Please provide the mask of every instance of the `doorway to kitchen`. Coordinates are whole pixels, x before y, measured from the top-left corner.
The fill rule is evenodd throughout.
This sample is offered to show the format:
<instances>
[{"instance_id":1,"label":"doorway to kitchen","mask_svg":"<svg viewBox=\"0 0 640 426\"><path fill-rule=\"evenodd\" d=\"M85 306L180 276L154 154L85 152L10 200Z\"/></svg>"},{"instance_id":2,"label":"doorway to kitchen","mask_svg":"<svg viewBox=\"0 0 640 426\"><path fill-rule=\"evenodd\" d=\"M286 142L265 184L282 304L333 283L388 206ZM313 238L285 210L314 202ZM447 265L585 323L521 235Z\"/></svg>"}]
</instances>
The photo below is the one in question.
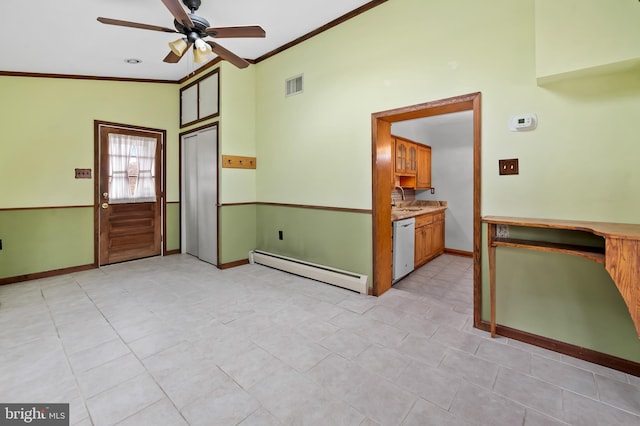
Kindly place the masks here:
<instances>
[{"instance_id":1,"label":"doorway to kitchen","mask_svg":"<svg viewBox=\"0 0 640 426\"><path fill-rule=\"evenodd\" d=\"M218 124L195 130L188 133L181 134L180 140L181 174L181 242L182 252L189 254L214 265L218 265L218 213L217 209L218 199Z\"/></svg>"},{"instance_id":2,"label":"doorway to kitchen","mask_svg":"<svg viewBox=\"0 0 640 426\"><path fill-rule=\"evenodd\" d=\"M481 208L480 204L481 180L481 127L480 92L464 95L372 114L372 175L373 233L373 295L381 295L392 286L392 233L391 210L391 194L394 187L394 172L393 168L394 148L391 133L391 123L465 111L473 111L473 248L474 270L474 307L480 306L481 275L481 223L480 218ZM480 310L476 308L474 312L474 324L479 322Z\"/></svg>"}]
</instances>

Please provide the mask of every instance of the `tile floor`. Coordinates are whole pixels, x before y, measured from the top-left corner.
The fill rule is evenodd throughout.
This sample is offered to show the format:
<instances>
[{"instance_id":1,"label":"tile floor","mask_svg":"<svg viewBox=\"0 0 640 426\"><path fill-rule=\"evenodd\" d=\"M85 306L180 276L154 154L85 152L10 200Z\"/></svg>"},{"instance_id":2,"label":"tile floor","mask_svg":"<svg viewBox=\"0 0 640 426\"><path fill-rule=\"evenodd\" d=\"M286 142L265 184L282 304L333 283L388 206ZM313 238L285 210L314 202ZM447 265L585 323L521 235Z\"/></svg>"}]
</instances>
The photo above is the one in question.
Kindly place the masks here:
<instances>
[{"instance_id":1,"label":"tile floor","mask_svg":"<svg viewBox=\"0 0 640 426\"><path fill-rule=\"evenodd\" d=\"M490 339L487 334L471 327L472 303L472 264L470 259L443 255L412 274L380 298L368 297L257 265L247 265L222 272L185 254L109 266L96 270L0 287L0 402L70 402L72 425L368 425L640 425L640 378L504 338Z\"/></svg>"}]
</instances>

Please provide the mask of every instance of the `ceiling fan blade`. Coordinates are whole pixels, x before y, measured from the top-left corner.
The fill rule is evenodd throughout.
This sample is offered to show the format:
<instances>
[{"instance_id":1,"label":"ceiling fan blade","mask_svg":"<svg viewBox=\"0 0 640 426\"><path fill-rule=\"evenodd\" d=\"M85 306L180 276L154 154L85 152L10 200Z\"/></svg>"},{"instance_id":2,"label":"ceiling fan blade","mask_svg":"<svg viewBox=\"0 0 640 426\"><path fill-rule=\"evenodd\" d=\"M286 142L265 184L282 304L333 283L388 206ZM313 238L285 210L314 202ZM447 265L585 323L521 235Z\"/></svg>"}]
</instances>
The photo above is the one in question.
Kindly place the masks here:
<instances>
[{"instance_id":1,"label":"ceiling fan blade","mask_svg":"<svg viewBox=\"0 0 640 426\"><path fill-rule=\"evenodd\" d=\"M168 63L175 63L179 62L182 57L177 55L171 51L170 51L168 55L163 59L163 62Z\"/></svg>"},{"instance_id":2,"label":"ceiling fan blade","mask_svg":"<svg viewBox=\"0 0 640 426\"><path fill-rule=\"evenodd\" d=\"M219 38L264 38L266 34L265 30L259 26L238 26L234 27L230 27L208 28L205 31L209 36Z\"/></svg>"},{"instance_id":3,"label":"ceiling fan blade","mask_svg":"<svg viewBox=\"0 0 640 426\"><path fill-rule=\"evenodd\" d=\"M251 64L240 57L228 50L216 43L209 41L206 42L211 46L213 52L223 59L229 62L237 67L242 69L247 67Z\"/></svg>"},{"instance_id":4,"label":"ceiling fan blade","mask_svg":"<svg viewBox=\"0 0 640 426\"><path fill-rule=\"evenodd\" d=\"M183 53L179 56L172 51L170 51L168 55L163 59L164 62L169 63L177 63L184 57L186 53L190 51L193 44L194 43L188 43Z\"/></svg>"},{"instance_id":5,"label":"ceiling fan blade","mask_svg":"<svg viewBox=\"0 0 640 426\"><path fill-rule=\"evenodd\" d=\"M170 29L170 28L151 25L139 23L108 18L98 17L97 20L102 23L105 24L127 27L142 29L157 31L172 33L177 33L176 29Z\"/></svg>"},{"instance_id":6,"label":"ceiling fan blade","mask_svg":"<svg viewBox=\"0 0 640 426\"><path fill-rule=\"evenodd\" d=\"M179 0L162 0L163 3L171 13L177 21L186 27L191 28L195 26L191 20L187 13L181 4Z\"/></svg>"}]
</instances>

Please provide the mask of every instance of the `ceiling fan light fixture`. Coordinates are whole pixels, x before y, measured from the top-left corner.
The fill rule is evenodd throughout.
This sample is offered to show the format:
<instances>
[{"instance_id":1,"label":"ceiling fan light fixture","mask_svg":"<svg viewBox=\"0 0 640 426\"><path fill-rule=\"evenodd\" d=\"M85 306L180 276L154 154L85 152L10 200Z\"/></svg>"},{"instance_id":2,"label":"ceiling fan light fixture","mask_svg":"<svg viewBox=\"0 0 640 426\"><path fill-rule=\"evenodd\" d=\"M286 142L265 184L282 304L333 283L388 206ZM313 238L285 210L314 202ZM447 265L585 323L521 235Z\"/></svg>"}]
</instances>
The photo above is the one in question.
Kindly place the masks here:
<instances>
[{"instance_id":1,"label":"ceiling fan light fixture","mask_svg":"<svg viewBox=\"0 0 640 426\"><path fill-rule=\"evenodd\" d=\"M182 38L181 38L169 43L169 46L171 50L174 54L181 57L187 48L187 44L186 39Z\"/></svg>"},{"instance_id":2,"label":"ceiling fan light fixture","mask_svg":"<svg viewBox=\"0 0 640 426\"><path fill-rule=\"evenodd\" d=\"M201 39L199 38L195 40L194 44L197 49L203 52L205 52L207 49L208 46L210 50L210 46Z\"/></svg>"},{"instance_id":3,"label":"ceiling fan light fixture","mask_svg":"<svg viewBox=\"0 0 640 426\"><path fill-rule=\"evenodd\" d=\"M202 63L207 61L209 57L209 56L212 52L212 49L210 45L201 40L198 41L201 41L203 45L204 43L204 47L203 49L199 47L198 48L194 48L194 62L197 63ZM196 43L196 47L197 45L199 43Z\"/></svg>"}]
</instances>

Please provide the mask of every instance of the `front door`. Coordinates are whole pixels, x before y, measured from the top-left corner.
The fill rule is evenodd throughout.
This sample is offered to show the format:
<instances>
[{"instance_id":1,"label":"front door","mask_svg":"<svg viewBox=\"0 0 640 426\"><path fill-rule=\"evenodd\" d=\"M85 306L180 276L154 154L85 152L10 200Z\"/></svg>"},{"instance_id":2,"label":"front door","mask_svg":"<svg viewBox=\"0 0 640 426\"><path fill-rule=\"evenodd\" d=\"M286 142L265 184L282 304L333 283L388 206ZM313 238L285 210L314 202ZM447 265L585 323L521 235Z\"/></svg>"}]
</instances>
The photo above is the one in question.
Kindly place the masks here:
<instances>
[{"instance_id":1,"label":"front door","mask_svg":"<svg viewBox=\"0 0 640 426\"><path fill-rule=\"evenodd\" d=\"M161 156L164 132L122 126L98 124L98 137L99 153L97 210L98 214L99 265L103 265L130 260L159 255L161 254L162 230Z\"/></svg>"}]
</instances>

